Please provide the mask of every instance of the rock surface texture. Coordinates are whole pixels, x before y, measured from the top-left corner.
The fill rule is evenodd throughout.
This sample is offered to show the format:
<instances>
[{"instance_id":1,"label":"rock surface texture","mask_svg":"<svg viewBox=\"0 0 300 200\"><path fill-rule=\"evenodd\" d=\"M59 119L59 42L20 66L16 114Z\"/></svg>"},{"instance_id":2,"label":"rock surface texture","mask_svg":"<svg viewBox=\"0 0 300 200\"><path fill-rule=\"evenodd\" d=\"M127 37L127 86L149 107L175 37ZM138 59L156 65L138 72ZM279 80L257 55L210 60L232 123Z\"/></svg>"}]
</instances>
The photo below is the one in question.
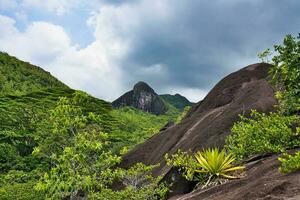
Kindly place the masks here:
<instances>
[{"instance_id":1,"label":"rock surface texture","mask_svg":"<svg viewBox=\"0 0 300 200\"><path fill-rule=\"evenodd\" d=\"M151 87L147 84L143 82L137 82L139 83L135 84L133 90L130 91L126 93L111 103L113 107L131 106L144 111L147 112L158 115L160 114L164 114L167 110L167 108L163 101L160 98Z\"/></svg>"},{"instance_id":2,"label":"rock surface texture","mask_svg":"<svg viewBox=\"0 0 300 200\"><path fill-rule=\"evenodd\" d=\"M239 120L239 114L248 115L251 109L255 109L262 112L268 112L273 110L273 107L277 102L274 97L274 92L268 81L268 72L270 65L266 64L253 64L229 75L220 81L209 93L204 100L194 105L181 123L166 129L155 135L145 142L137 146L124 157L121 166L128 167L137 162L142 162L146 164L153 164L160 163L160 167L154 171L154 175L162 175L166 181L174 183L171 189L170 197L180 194L190 192L193 186L189 184L181 178L177 171L166 165L164 158L165 153L171 154L174 153L179 149L185 151L189 150L193 151L214 146L218 146L222 147L224 145L225 137L229 135L233 123Z\"/></svg>"}]
</instances>

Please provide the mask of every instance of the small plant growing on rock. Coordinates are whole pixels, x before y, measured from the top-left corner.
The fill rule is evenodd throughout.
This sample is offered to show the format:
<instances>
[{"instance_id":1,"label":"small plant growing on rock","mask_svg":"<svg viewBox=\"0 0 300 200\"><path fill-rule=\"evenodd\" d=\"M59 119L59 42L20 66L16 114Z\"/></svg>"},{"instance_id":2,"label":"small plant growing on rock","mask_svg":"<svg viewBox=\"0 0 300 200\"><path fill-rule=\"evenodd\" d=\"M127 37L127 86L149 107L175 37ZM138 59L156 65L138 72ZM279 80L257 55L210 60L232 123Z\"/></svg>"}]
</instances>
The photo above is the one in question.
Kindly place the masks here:
<instances>
[{"instance_id":1,"label":"small plant growing on rock","mask_svg":"<svg viewBox=\"0 0 300 200\"><path fill-rule=\"evenodd\" d=\"M235 159L232 154L226 154L225 150L220 150L217 148L210 148L205 150L196 152L193 156L187 154L180 151L176 154L172 155L173 156L166 155L167 164L177 167L182 171L184 171L183 176L189 180L195 180L199 181L199 184L203 184L203 188L207 186L214 180L222 178L229 179L234 179L239 177L231 175L238 170L242 170L246 167L242 166L234 166Z\"/></svg>"},{"instance_id":2,"label":"small plant growing on rock","mask_svg":"<svg viewBox=\"0 0 300 200\"><path fill-rule=\"evenodd\" d=\"M238 177L230 175L230 173L235 172L233 171L241 170L245 168L244 166L234 166L233 164L235 160L235 159L232 154L226 154L224 150L220 150L217 148L210 148L212 149L202 150L204 151L199 151L195 154L195 158L197 159L199 167L200 168L196 170L196 172L203 173L209 176L206 184L203 186L206 186L213 178L217 178L221 177L229 179L233 179Z\"/></svg>"}]
</instances>

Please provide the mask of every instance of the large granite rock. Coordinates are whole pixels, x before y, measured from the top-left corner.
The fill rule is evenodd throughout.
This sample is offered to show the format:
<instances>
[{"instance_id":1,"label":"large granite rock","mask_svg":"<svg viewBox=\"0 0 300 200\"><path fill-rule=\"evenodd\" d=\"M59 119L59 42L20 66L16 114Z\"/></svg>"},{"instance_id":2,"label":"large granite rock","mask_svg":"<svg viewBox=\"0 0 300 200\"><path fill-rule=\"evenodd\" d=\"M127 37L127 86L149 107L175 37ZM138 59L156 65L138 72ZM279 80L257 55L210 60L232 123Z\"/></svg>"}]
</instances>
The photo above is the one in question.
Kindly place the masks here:
<instances>
[{"instance_id":1,"label":"large granite rock","mask_svg":"<svg viewBox=\"0 0 300 200\"><path fill-rule=\"evenodd\" d=\"M147 112L158 115L160 114L164 114L167 110L167 108L163 101L160 98L150 86L144 82L137 82L139 83L135 84L133 90L130 91L126 93L111 103L113 107L131 106L144 111Z\"/></svg>"},{"instance_id":2,"label":"large granite rock","mask_svg":"<svg viewBox=\"0 0 300 200\"><path fill-rule=\"evenodd\" d=\"M209 93L202 101L194 105L181 123L170 127L158 133L145 142L135 147L134 149L124 156L121 166L126 168L137 162L142 162L146 164L153 164L160 163L160 167L154 171L154 175L162 175L167 182L173 182L172 189L170 196L181 194L188 192L193 187L187 185L187 183L178 176L177 171L166 165L164 158L165 153L171 154L180 149L184 151L190 150L193 151L214 146L223 147L226 136L230 135L230 130L234 122L239 121L239 114L248 115L251 109L255 109L262 112L268 112L273 110L273 105L277 103L274 97L274 91L268 81L268 72L270 65L261 63L248 66L238 71L231 74L220 81Z\"/></svg>"}]
</instances>

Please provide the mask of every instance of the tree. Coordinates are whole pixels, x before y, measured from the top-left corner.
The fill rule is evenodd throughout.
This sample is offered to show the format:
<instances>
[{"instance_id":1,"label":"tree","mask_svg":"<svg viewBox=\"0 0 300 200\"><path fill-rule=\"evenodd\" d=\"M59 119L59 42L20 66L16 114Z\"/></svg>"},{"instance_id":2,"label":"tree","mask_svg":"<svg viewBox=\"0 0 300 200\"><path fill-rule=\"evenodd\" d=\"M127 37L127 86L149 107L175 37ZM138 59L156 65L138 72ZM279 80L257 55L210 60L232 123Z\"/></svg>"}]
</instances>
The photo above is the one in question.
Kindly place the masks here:
<instances>
[{"instance_id":1,"label":"tree","mask_svg":"<svg viewBox=\"0 0 300 200\"><path fill-rule=\"evenodd\" d=\"M35 187L38 192L45 193L48 199L111 199L142 199L154 199L165 194L167 190L163 185L159 185L160 178L153 178L150 173L153 167L140 164L128 170L117 168L116 164L120 163L122 158L112 153L110 144L108 141L108 134L103 132L102 122L103 118L99 115L92 112L85 113L79 105L87 95L78 91L72 99L61 98L56 108L50 111L50 116L42 123L36 138L38 142L33 154L45 160L49 164L45 167L46 172ZM136 180L127 182L124 189L119 191L115 191L111 189L112 183L119 180Z\"/></svg>"},{"instance_id":2,"label":"tree","mask_svg":"<svg viewBox=\"0 0 300 200\"><path fill-rule=\"evenodd\" d=\"M42 122L36 138L38 145L34 150L33 154L45 160L48 164L50 171L45 173L36 187L37 190L45 192L47 196L52 199L61 199L66 197L75 198L79 195L86 199L90 192L96 189L100 190L113 180L115 175L118 171L111 170L110 168L120 161L120 157L113 155L108 149L107 134L103 133L99 124L101 124L99 116L91 112L85 114L80 106L80 102L85 100L88 96L84 93L77 91L72 99L61 98L56 107L50 111L50 116Z\"/></svg>"},{"instance_id":3,"label":"tree","mask_svg":"<svg viewBox=\"0 0 300 200\"><path fill-rule=\"evenodd\" d=\"M299 113L300 109L300 34L296 38L288 34L284 39L283 44L274 46L275 55L272 59L271 63L273 66L270 71L271 77L272 77L272 81L277 91L276 96L279 100L282 111L286 113Z\"/></svg>"},{"instance_id":4,"label":"tree","mask_svg":"<svg viewBox=\"0 0 300 200\"><path fill-rule=\"evenodd\" d=\"M120 157L114 155L109 151L105 150L107 144L105 141L108 135L94 130L87 132L81 132L76 135L74 139L74 146L65 147L61 155L55 160L56 166L51 168L50 172L45 174L36 187L37 190L45 192L48 198L53 199L62 199L68 197L71 199L75 199L79 197L86 200L90 195L96 191L102 191L109 188L108 187L120 175L121 171L118 169L110 169L121 161Z\"/></svg>"}]
</instances>

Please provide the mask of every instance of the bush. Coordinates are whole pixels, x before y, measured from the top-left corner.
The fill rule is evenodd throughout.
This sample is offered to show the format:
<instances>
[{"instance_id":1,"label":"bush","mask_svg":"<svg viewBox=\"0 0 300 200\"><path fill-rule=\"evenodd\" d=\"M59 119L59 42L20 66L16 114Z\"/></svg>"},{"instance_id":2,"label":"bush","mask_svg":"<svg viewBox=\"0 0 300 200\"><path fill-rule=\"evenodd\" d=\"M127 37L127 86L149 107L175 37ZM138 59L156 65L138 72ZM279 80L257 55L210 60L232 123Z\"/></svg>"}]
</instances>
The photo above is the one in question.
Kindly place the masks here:
<instances>
[{"instance_id":1,"label":"bush","mask_svg":"<svg viewBox=\"0 0 300 200\"><path fill-rule=\"evenodd\" d=\"M278 158L278 159L281 163L281 165L279 169L279 171L283 173L287 173L295 171L300 169L300 150L293 155L284 154L283 156Z\"/></svg>"},{"instance_id":2,"label":"bush","mask_svg":"<svg viewBox=\"0 0 300 200\"><path fill-rule=\"evenodd\" d=\"M255 154L271 152L280 152L285 150L289 148L300 146L300 142L299 137L300 129L294 127L300 122L299 116L282 116L281 114L275 113L266 114L257 112L253 110L249 118L241 116L241 121L235 123L231 130L231 135L228 136L226 140L225 148L235 156L239 161Z\"/></svg>"},{"instance_id":3,"label":"bush","mask_svg":"<svg viewBox=\"0 0 300 200\"><path fill-rule=\"evenodd\" d=\"M189 181L193 181L202 182L204 178L205 177L200 176L196 171L198 169L198 165L197 161L190 152L184 152L180 150L179 149L176 153L171 155L167 154L165 155L165 159L167 163L167 165L172 166L178 169L181 174L182 172L182 176Z\"/></svg>"}]
</instances>

